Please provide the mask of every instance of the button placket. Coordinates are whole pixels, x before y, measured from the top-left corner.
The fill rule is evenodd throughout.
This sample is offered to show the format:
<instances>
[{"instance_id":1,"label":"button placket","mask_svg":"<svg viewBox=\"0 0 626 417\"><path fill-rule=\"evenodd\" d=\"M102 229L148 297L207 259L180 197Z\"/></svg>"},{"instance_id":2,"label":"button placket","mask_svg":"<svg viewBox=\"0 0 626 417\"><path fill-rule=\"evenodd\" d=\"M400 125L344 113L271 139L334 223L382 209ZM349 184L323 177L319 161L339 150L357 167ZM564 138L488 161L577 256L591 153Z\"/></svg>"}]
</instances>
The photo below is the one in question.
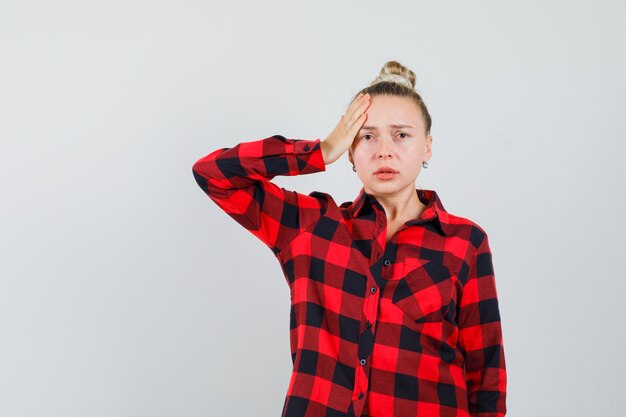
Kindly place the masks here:
<instances>
[{"instance_id":1,"label":"button placket","mask_svg":"<svg viewBox=\"0 0 626 417\"><path fill-rule=\"evenodd\" d=\"M371 263L371 271L375 282L371 284L369 290L371 297L367 297L365 304L367 306L365 314L366 319L365 328L360 336L360 340L358 361L361 366L361 370L365 371L367 369L368 361L373 348L374 336L373 327L379 306L378 299L378 295L383 275L381 268L382 265L390 265L392 263L386 258L382 259L382 264L380 259L386 255L385 241L379 238L381 237L380 233L384 232L385 224L385 219L379 218L378 224L380 226L376 232L373 241L376 246L372 252ZM364 398L368 383L366 376L363 381L359 381L360 385L357 397L360 400ZM382 243L382 247L379 243Z\"/></svg>"}]
</instances>

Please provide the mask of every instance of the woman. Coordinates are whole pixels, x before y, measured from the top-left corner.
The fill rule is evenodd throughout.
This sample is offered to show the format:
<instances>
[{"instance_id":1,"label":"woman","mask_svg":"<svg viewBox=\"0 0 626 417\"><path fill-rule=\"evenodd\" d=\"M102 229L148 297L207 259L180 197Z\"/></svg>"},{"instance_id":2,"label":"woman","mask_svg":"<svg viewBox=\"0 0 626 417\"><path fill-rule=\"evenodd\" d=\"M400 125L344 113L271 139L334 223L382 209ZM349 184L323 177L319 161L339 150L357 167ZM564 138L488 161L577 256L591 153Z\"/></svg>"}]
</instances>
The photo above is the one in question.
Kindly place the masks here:
<instances>
[{"instance_id":1,"label":"woman","mask_svg":"<svg viewBox=\"0 0 626 417\"><path fill-rule=\"evenodd\" d=\"M282 417L353 416L505 416L506 375L499 310L490 248L486 232L473 221L447 212L435 191L415 188L416 178L431 156L430 115L415 87L415 74L394 60L386 63L373 83L357 95L333 131L323 140L288 139L280 135L219 149L196 161L192 170L198 184L217 205L267 245L279 260L291 293L290 343L293 368L282 413ZM279 187L270 181L275 175L299 175L325 171L325 167L346 153L363 185L355 200L338 205L329 194L317 191L307 195Z\"/></svg>"}]
</instances>

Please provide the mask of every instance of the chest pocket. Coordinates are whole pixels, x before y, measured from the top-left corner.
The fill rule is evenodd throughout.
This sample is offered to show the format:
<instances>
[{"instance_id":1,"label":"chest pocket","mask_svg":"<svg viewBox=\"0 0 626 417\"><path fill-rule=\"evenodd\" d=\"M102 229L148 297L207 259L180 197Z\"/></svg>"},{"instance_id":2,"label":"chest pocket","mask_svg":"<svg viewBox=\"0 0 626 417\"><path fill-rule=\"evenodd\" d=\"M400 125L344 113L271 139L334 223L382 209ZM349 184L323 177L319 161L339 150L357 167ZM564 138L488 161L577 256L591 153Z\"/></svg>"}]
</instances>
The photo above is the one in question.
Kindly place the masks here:
<instances>
[{"instance_id":1,"label":"chest pocket","mask_svg":"<svg viewBox=\"0 0 626 417\"><path fill-rule=\"evenodd\" d=\"M402 309L414 322L428 322L441 321L448 311L453 294L453 281L449 269L444 265L436 261L413 258L406 258L402 264L402 274L400 279L393 281L394 287L391 294L393 303Z\"/></svg>"}]
</instances>

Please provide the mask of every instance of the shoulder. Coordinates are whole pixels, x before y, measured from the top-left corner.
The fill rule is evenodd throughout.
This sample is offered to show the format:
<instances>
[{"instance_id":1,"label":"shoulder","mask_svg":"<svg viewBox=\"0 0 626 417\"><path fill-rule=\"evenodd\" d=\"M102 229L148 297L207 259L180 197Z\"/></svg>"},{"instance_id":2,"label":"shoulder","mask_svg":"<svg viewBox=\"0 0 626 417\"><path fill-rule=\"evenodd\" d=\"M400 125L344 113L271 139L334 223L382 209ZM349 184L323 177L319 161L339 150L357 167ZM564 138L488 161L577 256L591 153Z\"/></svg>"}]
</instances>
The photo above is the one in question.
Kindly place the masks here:
<instances>
[{"instance_id":1,"label":"shoulder","mask_svg":"<svg viewBox=\"0 0 626 417\"><path fill-rule=\"evenodd\" d=\"M484 240L488 239L488 235L487 232L483 226L472 219L463 216L452 214L448 212L447 215L448 225L448 229L453 236L467 240L475 249L481 246Z\"/></svg>"},{"instance_id":2,"label":"shoulder","mask_svg":"<svg viewBox=\"0 0 626 417\"><path fill-rule=\"evenodd\" d=\"M325 192L319 191L313 191L308 194L309 197L319 201L320 202L326 207L330 206L334 206L338 205L335 202L334 198L329 194Z\"/></svg>"},{"instance_id":3,"label":"shoulder","mask_svg":"<svg viewBox=\"0 0 626 417\"><path fill-rule=\"evenodd\" d=\"M329 194L325 192L319 191L311 191L305 198L314 202L314 205L320 208L322 212L322 215L329 210L333 210L337 209L337 205L333 197Z\"/></svg>"},{"instance_id":4,"label":"shoulder","mask_svg":"<svg viewBox=\"0 0 626 417\"><path fill-rule=\"evenodd\" d=\"M319 191L313 191L309 193L309 196L319 199L321 199L329 201L334 201L333 197L329 194L325 192Z\"/></svg>"}]
</instances>

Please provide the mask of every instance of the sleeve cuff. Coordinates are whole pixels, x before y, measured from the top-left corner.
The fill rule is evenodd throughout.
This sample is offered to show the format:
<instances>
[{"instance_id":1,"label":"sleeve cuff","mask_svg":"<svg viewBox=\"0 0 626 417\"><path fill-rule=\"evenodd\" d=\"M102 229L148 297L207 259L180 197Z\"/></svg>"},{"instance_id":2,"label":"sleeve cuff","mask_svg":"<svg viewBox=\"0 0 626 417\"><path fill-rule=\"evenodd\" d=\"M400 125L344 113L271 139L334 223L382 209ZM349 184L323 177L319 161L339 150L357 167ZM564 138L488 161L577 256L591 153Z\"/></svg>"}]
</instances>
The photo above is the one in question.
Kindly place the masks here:
<instances>
[{"instance_id":1,"label":"sleeve cuff","mask_svg":"<svg viewBox=\"0 0 626 417\"><path fill-rule=\"evenodd\" d=\"M321 148L321 139L318 138L313 140L295 140L293 148L293 153L305 160L307 162L303 173L326 171L326 166Z\"/></svg>"}]
</instances>

